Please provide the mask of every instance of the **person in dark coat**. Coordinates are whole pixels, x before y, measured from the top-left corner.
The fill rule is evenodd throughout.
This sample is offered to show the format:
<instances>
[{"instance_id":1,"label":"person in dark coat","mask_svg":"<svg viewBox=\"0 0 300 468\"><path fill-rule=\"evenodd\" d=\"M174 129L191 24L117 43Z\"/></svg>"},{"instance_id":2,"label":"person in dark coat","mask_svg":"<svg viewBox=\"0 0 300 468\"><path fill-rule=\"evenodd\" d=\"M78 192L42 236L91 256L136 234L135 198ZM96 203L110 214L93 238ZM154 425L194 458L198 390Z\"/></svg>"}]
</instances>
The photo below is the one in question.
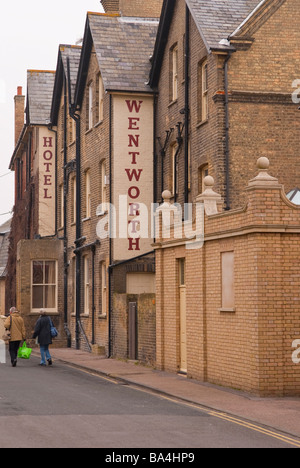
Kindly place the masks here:
<instances>
[{"instance_id":1,"label":"person in dark coat","mask_svg":"<svg viewBox=\"0 0 300 468\"><path fill-rule=\"evenodd\" d=\"M45 310L41 308L41 315L36 324L33 336L33 340L38 337L38 342L40 346L41 360L40 366L46 366L46 360L51 367L52 363L52 358L49 351L49 347L52 343L51 330L51 321Z\"/></svg>"}]
</instances>

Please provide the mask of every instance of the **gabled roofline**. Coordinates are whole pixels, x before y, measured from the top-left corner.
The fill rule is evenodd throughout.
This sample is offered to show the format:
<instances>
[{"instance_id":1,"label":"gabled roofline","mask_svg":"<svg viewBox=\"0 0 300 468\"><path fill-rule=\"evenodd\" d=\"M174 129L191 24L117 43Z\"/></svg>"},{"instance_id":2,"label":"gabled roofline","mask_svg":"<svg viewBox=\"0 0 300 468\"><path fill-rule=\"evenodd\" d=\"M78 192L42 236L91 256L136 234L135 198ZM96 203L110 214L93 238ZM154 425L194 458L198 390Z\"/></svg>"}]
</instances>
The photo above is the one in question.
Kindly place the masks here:
<instances>
[{"instance_id":1,"label":"gabled roofline","mask_svg":"<svg viewBox=\"0 0 300 468\"><path fill-rule=\"evenodd\" d=\"M175 4L174 0L164 0L162 8L161 16L158 29L152 60L152 65L150 73L149 82L149 86L152 88L156 88L159 78L161 69L161 65L163 58L165 49L167 42L170 26L173 16L174 12Z\"/></svg>"},{"instance_id":2,"label":"gabled roofline","mask_svg":"<svg viewBox=\"0 0 300 468\"><path fill-rule=\"evenodd\" d=\"M174 12L175 2L177 0L164 0L159 28L158 29L158 33L155 45L150 76L149 83L152 88L157 88L161 66L168 38L171 23ZM236 49L233 46L220 44L220 46L210 47L197 21L190 0L185 0L186 3L198 29L200 35L207 49L208 53L221 51L230 53ZM229 35L228 39L233 38L255 17L266 4L274 2L271 0L258 0L258 4L254 9L237 28L236 30Z\"/></svg>"},{"instance_id":3,"label":"gabled roofline","mask_svg":"<svg viewBox=\"0 0 300 468\"><path fill-rule=\"evenodd\" d=\"M56 126L57 125L57 121L60 101L63 83L63 76L64 70L62 58L61 53L61 46L59 46L59 49L57 63L55 80L53 93L51 110L50 115L50 121L52 126Z\"/></svg>"},{"instance_id":4,"label":"gabled roofline","mask_svg":"<svg viewBox=\"0 0 300 468\"><path fill-rule=\"evenodd\" d=\"M256 7L247 17L236 29L232 34L230 34L229 38L232 37L234 37L243 27L243 26L247 24L248 22L259 9L265 4L267 0L261 0L259 4Z\"/></svg>"},{"instance_id":5,"label":"gabled roofline","mask_svg":"<svg viewBox=\"0 0 300 468\"><path fill-rule=\"evenodd\" d=\"M93 42L92 36L89 24L89 15L95 13L88 12L87 15L81 54L76 84L74 98L74 107L77 108L77 107L81 108L87 76L91 53Z\"/></svg>"}]
</instances>

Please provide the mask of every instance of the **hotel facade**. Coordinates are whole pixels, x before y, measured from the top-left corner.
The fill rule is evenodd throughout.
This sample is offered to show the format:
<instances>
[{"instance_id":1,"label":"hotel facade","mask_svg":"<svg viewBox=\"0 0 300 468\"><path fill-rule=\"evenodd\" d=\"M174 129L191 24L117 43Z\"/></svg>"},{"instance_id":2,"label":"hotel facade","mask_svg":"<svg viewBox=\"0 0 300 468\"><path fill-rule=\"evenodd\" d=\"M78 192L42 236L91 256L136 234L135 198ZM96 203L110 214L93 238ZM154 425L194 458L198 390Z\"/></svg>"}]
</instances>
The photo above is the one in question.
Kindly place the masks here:
<instances>
[{"instance_id":1,"label":"hotel facade","mask_svg":"<svg viewBox=\"0 0 300 468\"><path fill-rule=\"evenodd\" d=\"M300 207L289 200L299 185L299 112L293 94L300 67L297 49L299 34L295 19L299 6L295 0L250 0L245 3L198 0L168 0L151 2L102 0L105 13L88 13L82 46L59 45L56 72L29 72L25 123L20 124L20 109L25 102L22 93L16 97L16 148L10 166L16 175L16 202L12 225L7 304L15 301L25 317L28 332L42 304L53 318L61 332L57 345L73 347L112 357L137 360L171 372L180 372L192 378L265 396L300 395L300 368L295 357L300 331L299 304L299 255ZM44 111L43 115L34 115L35 107Z\"/></svg>"}]
</instances>

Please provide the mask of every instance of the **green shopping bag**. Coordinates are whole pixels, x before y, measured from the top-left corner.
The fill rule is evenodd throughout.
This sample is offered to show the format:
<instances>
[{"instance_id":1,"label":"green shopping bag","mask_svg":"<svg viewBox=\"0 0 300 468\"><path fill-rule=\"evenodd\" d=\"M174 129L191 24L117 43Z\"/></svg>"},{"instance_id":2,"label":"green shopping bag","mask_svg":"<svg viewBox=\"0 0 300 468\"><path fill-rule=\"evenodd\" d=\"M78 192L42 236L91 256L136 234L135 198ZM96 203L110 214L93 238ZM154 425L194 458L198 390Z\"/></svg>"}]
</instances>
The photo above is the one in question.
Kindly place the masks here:
<instances>
[{"instance_id":1,"label":"green shopping bag","mask_svg":"<svg viewBox=\"0 0 300 468\"><path fill-rule=\"evenodd\" d=\"M18 358L25 359L30 359L32 351L32 349L27 347L27 345L25 341L24 341L23 345L19 349L18 354Z\"/></svg>"}]
</instances>

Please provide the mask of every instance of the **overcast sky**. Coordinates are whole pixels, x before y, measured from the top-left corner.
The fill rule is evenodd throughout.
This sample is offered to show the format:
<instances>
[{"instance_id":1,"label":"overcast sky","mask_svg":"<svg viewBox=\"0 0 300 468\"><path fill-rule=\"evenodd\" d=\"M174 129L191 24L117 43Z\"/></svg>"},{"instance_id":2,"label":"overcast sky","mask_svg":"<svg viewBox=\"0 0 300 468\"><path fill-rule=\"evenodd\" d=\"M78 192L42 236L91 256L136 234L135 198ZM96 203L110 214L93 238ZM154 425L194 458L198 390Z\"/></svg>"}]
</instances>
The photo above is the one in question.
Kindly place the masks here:
<instances>
[{"instance_id":1,"label":"overcast sky","mask_svg":"<svg viewBox=\"0 0 300 468\"><path fill-rule=\"evenodd\" d=\"M9 173L8 167L14 148L14 96L16 95L18 86L23 86L23 95L26 91L26 75L27 69L34 69L55 70L56 66L59 44L74 44L83 37L86 15L87 11L103 12L100 0L53 0L49 2L38 0L12 0L5 2L1 5L0 28L0 142L0 225L8 219L9 215L1 215L12 210L14 203L14 175Z\"/></svg>"}]
</instances>

